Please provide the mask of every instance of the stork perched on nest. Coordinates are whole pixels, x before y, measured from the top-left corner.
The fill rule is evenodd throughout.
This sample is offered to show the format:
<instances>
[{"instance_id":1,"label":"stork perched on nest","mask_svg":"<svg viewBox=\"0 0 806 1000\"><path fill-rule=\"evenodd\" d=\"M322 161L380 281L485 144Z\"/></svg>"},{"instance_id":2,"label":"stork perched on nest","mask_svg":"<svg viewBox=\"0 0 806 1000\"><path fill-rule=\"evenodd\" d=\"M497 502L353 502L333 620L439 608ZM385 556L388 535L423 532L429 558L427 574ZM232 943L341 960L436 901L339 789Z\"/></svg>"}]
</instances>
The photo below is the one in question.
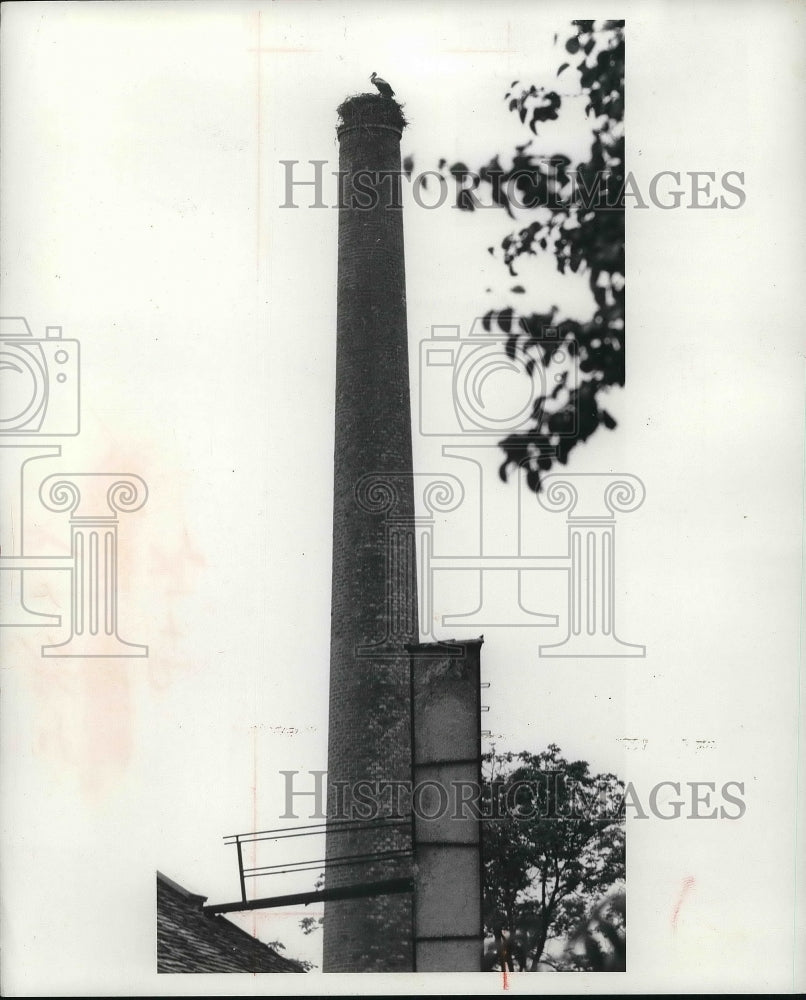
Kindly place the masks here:
<instances>
[{"instance_id":1,"label":"stork perched on nest","mask_svg":"<svg viewBox=\"0 0 806 1000\"><path fill-rule=\"evenodd\" d=\"M394 91L388 82L379 77L375 71L371 74L370 81L378 90L381 95L386 98L392 98L394 95Z\"/></svg>"}]
</instances>

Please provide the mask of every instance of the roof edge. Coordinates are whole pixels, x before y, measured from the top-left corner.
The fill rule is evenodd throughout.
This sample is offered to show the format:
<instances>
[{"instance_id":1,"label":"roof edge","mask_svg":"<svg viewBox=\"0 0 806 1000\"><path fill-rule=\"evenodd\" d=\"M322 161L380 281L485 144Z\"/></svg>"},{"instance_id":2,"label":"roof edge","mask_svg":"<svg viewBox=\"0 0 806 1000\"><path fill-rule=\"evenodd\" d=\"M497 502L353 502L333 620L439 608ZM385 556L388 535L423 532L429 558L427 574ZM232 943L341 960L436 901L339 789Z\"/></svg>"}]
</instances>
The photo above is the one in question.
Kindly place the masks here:
<instances>
[{"instance_id":1,"label":"roof edge","mask_svg":"<svg viewBox=\"0 0 806 1000\"><path fill-rule=\"evenodd\" d=\"M157 883L161 882L184 897L189 899L200 900L202 903L207 900L207 896L191 892L158 870L156 871Z\"/></svg>"}]
</instances>

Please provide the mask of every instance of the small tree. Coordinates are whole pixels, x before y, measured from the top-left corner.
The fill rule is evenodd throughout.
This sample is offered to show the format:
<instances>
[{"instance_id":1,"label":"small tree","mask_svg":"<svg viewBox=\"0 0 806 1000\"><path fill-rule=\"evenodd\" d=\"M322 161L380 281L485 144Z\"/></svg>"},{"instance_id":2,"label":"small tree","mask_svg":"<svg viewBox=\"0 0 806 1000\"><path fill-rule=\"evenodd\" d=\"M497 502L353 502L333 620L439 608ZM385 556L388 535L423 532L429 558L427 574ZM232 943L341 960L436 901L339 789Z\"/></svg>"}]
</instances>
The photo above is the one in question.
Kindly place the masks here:
<instances>
[{"instance_id":1,"label":"small tree","mask_svg":"<svg viewBox=\"0 0 806 1000\"><path fill-rule=\"evenodd\" d=\"M567 761L553 743L543 753L486 754L486 808L484 825L485 929L498 940L504 930L512 944L510 950L521 969L536 971L544 961L558 968L579 968L584 959L571 951L564 955L548 954L552 942L570 943L607 894L624 882L625 873L625 848L624 825L620 809L624 791L623 783L611 773L591 775L587 761ZM606 936L600 947L606 953L610 947Z\"/></svg>"}]
</instances>

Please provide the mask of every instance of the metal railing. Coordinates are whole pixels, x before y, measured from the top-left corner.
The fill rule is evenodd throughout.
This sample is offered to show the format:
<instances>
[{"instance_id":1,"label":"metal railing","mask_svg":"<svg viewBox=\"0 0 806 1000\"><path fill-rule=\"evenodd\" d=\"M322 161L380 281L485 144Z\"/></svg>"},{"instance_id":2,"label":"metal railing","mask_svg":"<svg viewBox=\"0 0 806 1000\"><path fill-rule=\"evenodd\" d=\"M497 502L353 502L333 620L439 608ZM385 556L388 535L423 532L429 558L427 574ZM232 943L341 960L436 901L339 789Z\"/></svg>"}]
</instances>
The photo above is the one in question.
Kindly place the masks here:
<instances>
[{"instance_id":1,"label":"metal railing","mask_svg":"<svg viewBox=\"0 0 806 1000\"><path fill-rule=\"evenodd\" d=\"M204 911L212 913L274 907L335 899L413 891L413 883L410 877L377 880L358 884L251 900L247 898L246 879L304 872L370 864L413 856L412 848L394 849L315 858L249 867L244 866L243 845L267 841L276 841L302 837L324 836L335 829L339 832L369 831L411 826L411 815L391 815L368 820L330 820L320 823L278 828L228 835L224 839L225 844L236 847L241 898L238 902L205 906Z\"/></svg>"}]
</instances>

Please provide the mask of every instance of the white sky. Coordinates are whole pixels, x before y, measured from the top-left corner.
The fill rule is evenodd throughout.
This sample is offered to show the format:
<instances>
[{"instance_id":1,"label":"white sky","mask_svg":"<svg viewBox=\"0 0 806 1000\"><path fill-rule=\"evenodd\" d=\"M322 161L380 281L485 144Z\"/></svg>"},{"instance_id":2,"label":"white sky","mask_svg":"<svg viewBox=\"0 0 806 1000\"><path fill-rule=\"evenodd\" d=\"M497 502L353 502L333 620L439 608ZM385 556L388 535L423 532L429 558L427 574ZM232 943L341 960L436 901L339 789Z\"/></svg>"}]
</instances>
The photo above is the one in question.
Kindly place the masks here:
<instances>
[{"instance_id":1,"label":"white sky","mask_svg":"<svg viewBox=\"0 0 806 1000\"><path fill-rule=\"evenodd\" d=\"M16 4L3 8L3 315L26 315L36 335L52 323L82 342L82 433L41 471L132 471L147 480L151 496L143 511L121 519L121 637L150 645L148 660L80 662L41 659L40 644L63 638L63 631L4 629L4 948L8 979L25 990L177 992L181 984L153 977L154 869L217 901L237 898L236 862L224 834L275 826L283 807L280 770L326 768L337 212L282 208L282 159L337 161L334 109L346 95L365 90L373 69L392 82L411 122L402 145L420 171L459 157L473 167L525 138L502 98L513 79L548 83L559 58L551 37L579 12L558 4L280 2L272 4ZM640 181L660 170L745 170L748 200L742 211L628 213L629 388L608 405L621 424L576 450L570 472L630 472L646 483L647 501L618 524L617 621L621 638L648 646L646 660L541 660L536 649L562 629L439 628L438 637L485 634L482 664L491 711L482 718L502 747L540 749L549 742L649 789L656 780L744 780L751 806L741 823L632 823L629 843L631 927L630 981L650 988L658 971L682 985L696 962L702 987L726 985L726 969L746 986L762 953L771 985L790 982L803 373L791 278L802 255L799 119L782 96L803 92L802 59L794 44L797 6L743 3L735 20L703 3L683 8L644 4L628 10L628 164ZM420 345L434 324L461 324L505 302L513 280L485 251L512 228L502 212L423 211L407 200L405 218L413 411L418 414ZM442 439L421 436L415 419L415 471L463 477L469 501L437 528L440 554L465 554L479 535L470 466L441 455ZM584 281L560 282L547 264L524 270L527 309L584 309ZM495 545L512 552L518 489L496 483L497 451L482 458ZM34 481L27 492L31 551L64 555L70 539L65 518L38 510ZM260 935L318 963L318 942L295 933L299 914L276 911L258 918ZM541 555L564 552L564 517L536 511L528 526ZM667 920L683 876L699 878L690 924L670 939ZM455 581L437 579L437 611L454 614L473 607L472 580ZM571 116L542 148L582 156L588 139ZM563 614L562 574L549 574L533 594L536 610ZM34 588L42 611L66 609L67 582L54 573ZM206 977L199 991L250 992L241 977ZM444 416L445 399L429 384L422 402ZM648 738L646 750L625 754L623 738ZM273 878L260 894L303 887ZM776 149L776 188L769 184L768 149ZM769 855L769 829L776 830L781 852ZM707 754L692 749L696 738L714 741ZM589 3L590 17L614 13Z\"/></svg>"}]
</instances>

